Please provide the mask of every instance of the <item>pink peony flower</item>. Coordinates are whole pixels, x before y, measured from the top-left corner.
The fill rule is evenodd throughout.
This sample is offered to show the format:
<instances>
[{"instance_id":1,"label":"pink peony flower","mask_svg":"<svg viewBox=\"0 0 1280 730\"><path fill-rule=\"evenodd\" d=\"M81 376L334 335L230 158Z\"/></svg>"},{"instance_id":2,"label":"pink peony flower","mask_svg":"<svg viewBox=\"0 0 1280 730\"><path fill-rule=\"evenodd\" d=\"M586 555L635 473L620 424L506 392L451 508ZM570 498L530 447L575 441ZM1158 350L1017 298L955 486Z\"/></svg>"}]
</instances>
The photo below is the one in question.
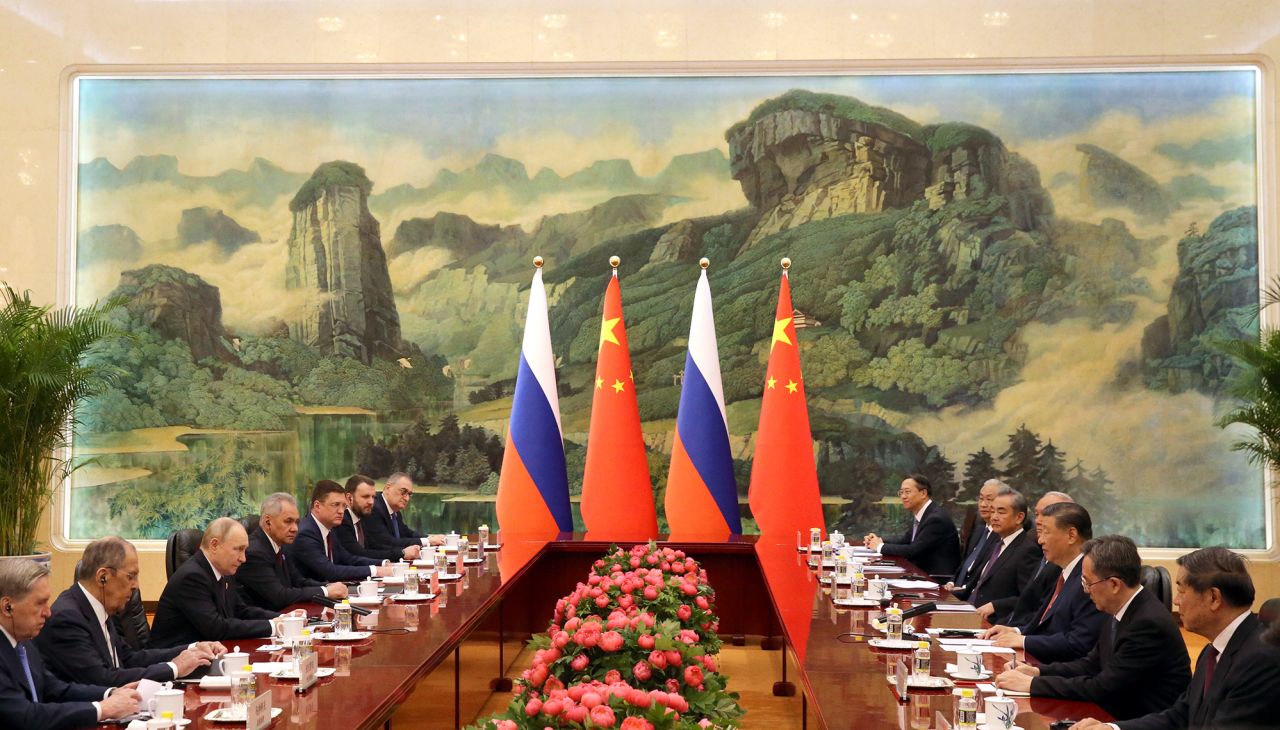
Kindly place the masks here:
<instances>
[{"instance_id":1,"label":"pink peony flower","mask_svg":"<svg viewBox=\"0 0 1280 730\"><path fill-rule=\"evenodd\" d=\"M568 688L568 694L571 700L575 702L575 703L580 702L584 694L588 691L588 687L584 685L575 685Z\"/></svg>"},{"instance_id":2,"label":"pink peony flower","mask_svg":"<svg viewBox=\"0 0 1280 730\"><path fill-rule=\"evenodd\" d=\"M605 652L615 652L621 649L624 644L624 640L621 634L615 631L609 631L602 634L599 641L599 645Z\"/></svg>"},{"instance_id":3,"label":"pink peony flower","mask_svg":"<svg viewBox=\"0 0 1280 730\"><path fill-rule=\"evenodd\" d=\"M589 710L585 707L579 705L568 709L564 713L564 717L571 722L582 724L587 719Z\"/></svg>"},{"instance_id":4,"label":"pink peony flower","mask_svg":"<svg viewBox=\"0 0 1280 730\"><path fill-rule=\"evenodd\" d=\"M648 658L650 664L655 668L660 670L665 668L667 665L667 657L662 651L656 650L651 651Z\"/></svg>"},{"instance_id":5,"label":"pink peony flower","mask_svg":"<svg viewBox=\"0 0 1280 730\"><path fill-rule=\"evenodd\" d=\"M709 602L705 596L697 596L695 599L695 603L697 607L705 611L710 609Z\"/></svg>"},{"instance_id":6,"label":"pink peony flower","mask_svg":"<svg viewBox=\"0 0 1280 730\"><path fill-rule=\"evenodd\" d=\"M564 647L569 642L570 638L569 634L562 630L556 632L552 639L552 646L559 649Z\"/></svg>"},{"instance_id":7,"label":"pink peony flower","mask_svg":"<svg viewBox=\"0 0 1280 730\"><path fill-rule=\"evenodd\" d=\"M690 583L686 581L681 583L680 588L683 594L691 596L696 595L698 590L696 585Z\"/></svg>"},{"instance_id":8,"label":"pink peony flower","mask_svg":"<svg viewBox=\"0 0 1280 730\"><path fill-rule=\"evenodd\" d=\"M629 608L634 605L634 599L630 594L625 594L620 596L618 600L619 606L625 608Z\"/></svg>"},{"instance_id":9,"label":"pink peony flower","mask_svg":"<svg viewBox=\"0 0 1280 730\"><path fill-rule=\"evenodd\" d=\"M698 721L698 726L704 729L709 728L712 726L712 722L708 718L704 718Z\"/></svg>"},{"instance_id":10,"label":"pink peony flower","mask_svg":"<svg viewBox=\"0 0 1280 730\"><path fill-rule=\"evenodd\" d=\"M542 712L547 715L552 717L557 716L564 711L564 705L559 699L549 699L542 707Z\"/></svg>"},{"instance_id":11,"label":"pink peony flower","mask_svg":"<svg viewBox=\"0 0 1280 730\"><path fill-rule=\"evenodd\" d=\"M677 609L676 613L678 618L682 621L687 621L691 619L692 615L692 608L686 604L682 604Z\"/></svg>"},{"instance_id":12,"label":"pink peony flower","mask_svg":"<svg viewBox=\"0 0 1280 730\"><path fill-rule=\"evenodd\" d=\"M698 643L699 639L698 635L695 631L684 629L677 634L677 640L690 645Z\"/></svg>"},{"instance_id":13,"label":"pink peony flower","mask_svg":"<svg viewBox=\"0 0 1280 730\"><path fill-rule=\"evenodd\" d=\"M640 567L641 563L641 558L637 556L633 556L629 558L629 563L632 568L636 568Z\"/></svg>"},{"instance_id":14,"label":"pink peony flower","mask_svg":"<svg viewBox=\"0 0 1280 730\"><path fill-rule=\"evenodd\" d=\"M580 654L571 661L571 668L575 671L584 671L589 664L589 657L585 654Z\"/></svg>"},{"instance_id":15,"label":"pink peony flower","mask_svg":"<svg viewBox=\"0 0 1280 730\"><path fill-rule=\"evenodd\" d=\"M582 706L586 707L589 709L596 707L604 702L604 698L598 693L594 691L589 691L583 694L581 701Z\"/></svg>"},{"instance_id":16,"label":"pink peony flower","mask_svg":"<svg viewBox=\"0 0 1280 730\"><path fill-rule=\"evenodd\" d=\"M510 720L499 720L496 724L497 730L518 730L518 727L514 721Z\"/></svg>"},{"instance_id":17,"label":"pink peony flower","mask_svg":"<svg viewBox=\"0 0 1280 730\"><path fill-rule=\"evenodd\" d=\"M646 708L653 703L648 693L641 689L632 689L627 692L626 698L627 702L635 707Z\"/></svg>"},{"instance_id":18,"label":"pink peony flower","mask_svg":"<svg viewBox=\"0 0 1280 730\"><path fill-rule=\"evenodd\" d=\"M606 674L604 680L606 684L613 684L621 682L621 673L617 670L609 670Z\"/></svg>"},{"instance_id":19,"label":"pink peony flower","mask_svg":"<svg viewBox=\"0 0 1280 730\"><path fill-rule=\"evenodd\" d=\"M525 712L527 716L532 717L537 715L543 709L543 704L541 700L535 697L528 701L525 707Z\"/></svg>"},{"instance_id":20,"label":"pink peony flower","mask_svg":"<svg viewBox=\"0 0 1280 730\"><path fill-rule=\"evenodd\" d=\"M717 666L715 657L711 655L702 655L701 660L703 665L708 672L713 672L717 671Z\"/></svg>"},{"instance_id":21,"label":"pink peony flower","mask_svg":"<svg viewBox=\"0 0 1280 730\"><path fill-rule=\"evenodd\" d=\"M606 595L601 595L596 597L594 602L597 607L602 608L607 607L611 599Z\"/></svg>"},{"instance_id":22,"label":"pink peony flower","mask_svg":"<svg viewBox=\"0 0 1280 730\"><path fill-rule=\"evenodd\" d=\"M701 689L704 680L702 668L696 665L691 665L685 668L684 677L686 683L699 689Z\"/></svg>"},{"instance_id":23,"label":"pink peony flower","mask_svg":"<svg viewBox=\"0 0 1280 730\"><path fill-rule=\"evenodd\" d=\"M545 680L544 691L554 694L565 692L563 683L557 677L550 677Z\"/></svg>"},{"instance_id":24,"label":"pink peony flower","mask_svg":"<svg viewBox=\"0 0 1280 730\"><path fill-rule=\"evenodd\" d=\"M682 662L682 657L679 651L674 649L665 651L667 663L672 666L679 666Z\"/></svg>"},{"instance_id":25,"label":"pink peony flower","mask_svg":"<svg viewBox=\"0 0 1280 730\"><path fill-rule=\"evenodd\" d=\"M680 689L680 682L676 679L673 678L666 680L665 685L671 698L668 704L673 706L674 698L677 697Z\"/></svg>"},{"instance_id":26,"label":"pink peony flower","mask_svg":"<svg viewBox=\"0 0 1280 730\"><path fill-rule=\"evenodd\" d=\"M661 706L667 706L669 701L668 693L655 689L648 692L649 696L654 704Z\"/></svg>"},{"instance_id":27,"label":"pink peony flower","mask_svg":"<svg viewBox=\"0 0 1280 730\"><path fill-rule=\"evenodd\" d=\"M684 573L686 569L684 563L680 562L672 563L670 567L672 573L680 574Z\"/></svg>"},{"instance_id":28,"label":"pink peony flower","mask_svg":"<svg viewBox=\"0 0 1280 730\"><path fill-rule=\"evenodd\" d=\"M652 601L657 599L658 595L658 591L655 587L651 586L644 587L643 595L646 600Z\"/></svg>"},{"instance_id":29,"label":"pink peony flower","mask_svg":"<svg viewBox=\"0 0 1280 730\"><path fill-rule=\"evenodd\" d=\"M620 730L654 730L654 726L647 720L638 716L632 716L624 719L620 726Z\"/></svg>"},{"instance_id":30,"label":"pink peony flower","mask_svg":"<svg viewBox=\"0 0 1280 730\"><path fill-rule=\"evenodd\" d=\"M656 644L654 636L647 634L642 634L637 637L637 643L640 648L646 650L652 650Z\"/></svg>"},{"instance_id":31,"label":"pink peony flower","mask_svg":"<svg viewBox=\"0 0 1280 730\"><path fill-rule=\"evenodd\" d=\"M652 672L648 663L644 661L640 661L635 664L632 671L636 680L642 682L648 681L652 677Z\"/></svg>"},{"instance_id":32,"label":"pink peony flower","mask_svg":"<svg viewBox=\"0 0 1280 730\"><path fill-rule=\"evenodd\" d=\"M614 726L616 722L615 714L611 708L607 705L598 705L590 709L589 715L592 723L596 726L602 728L610 728Z\"/></svg>"},{"instance_id":33,"label":"pink peony flower","mask_svg":"<svg viewBox=\"0 0 1280 730\"><path fill-rule=\"evenodd\" d=\"M668 706L669 707L681 713L688 711L689 707L687 700L681 694L674 694L670 696Z\"/></svg>"}]
</instances>

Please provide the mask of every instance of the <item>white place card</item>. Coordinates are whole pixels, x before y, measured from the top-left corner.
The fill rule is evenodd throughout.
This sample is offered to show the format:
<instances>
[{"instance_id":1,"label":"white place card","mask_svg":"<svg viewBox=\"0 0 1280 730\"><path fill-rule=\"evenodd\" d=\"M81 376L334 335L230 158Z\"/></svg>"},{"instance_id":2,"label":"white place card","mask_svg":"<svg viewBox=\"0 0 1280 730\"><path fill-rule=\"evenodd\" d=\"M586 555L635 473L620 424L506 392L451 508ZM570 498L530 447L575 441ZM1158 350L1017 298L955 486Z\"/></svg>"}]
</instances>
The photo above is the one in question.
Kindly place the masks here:
<instances>
[{"instance_id":1,"label":"white place card","mask_svg":"<svg viewBox=\"0 0 1280 730\"><path fill-rule=\"evenodd\" d=\"M306 655L299 663L299 679L295 691L300 692L304 691L312 686L315 682L317 677L318 661L318 656L314 651Z\"/></svg>"},{"instance_id":2,"label":"white place card","mask_svg":"<svg viewBox=\"0 0 1280 730\"><path fill-rule=\"evenodd\" d=\"M273 717L270 691L261 692L249 705L247 712L246 730L264 730L270 726Z\"/></svg>"}]
</instances>

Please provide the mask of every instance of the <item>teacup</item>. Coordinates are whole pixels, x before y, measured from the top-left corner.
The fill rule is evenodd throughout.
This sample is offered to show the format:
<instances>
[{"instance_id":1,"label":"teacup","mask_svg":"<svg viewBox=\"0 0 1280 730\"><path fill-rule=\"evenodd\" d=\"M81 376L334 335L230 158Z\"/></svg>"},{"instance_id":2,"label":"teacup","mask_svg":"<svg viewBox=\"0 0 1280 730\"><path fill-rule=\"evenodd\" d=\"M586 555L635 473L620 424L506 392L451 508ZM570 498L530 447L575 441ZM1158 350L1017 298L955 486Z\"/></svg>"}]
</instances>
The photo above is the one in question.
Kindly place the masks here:
<instances>
[{"instance_id":1,"label":"teacup","mask_svg":"<svg viewBox=\"0 0 1280 730\"><path fill-rule=\"evenodd\" d=\"M362 597L376 597L378 592L378 583L370 579L361 582L358 587L358 594Z\"/></svg>"},{"instance_id":2,"label":"teacup","mask_svg":"<svg viewBox=\"0 0 1280 730\"><path fill-rule=\"evenodd\" d=\"M983 664L982 653L977 651L963 649L957 652L956 675L963 678L977 679L982 677L985 672L985 668Z\"/></svg>"},{"instance_id":3,"label":"teacup","mask_svg":"<svg viewBox=\"0 0 1280 730\"><path fill-rule=\"evenodd\" d=\"M286 615L281 617L277 622L273 637L278 639L285 644L291 644L301 635L301 631L305 626L307 619L301 616Z\"/></svg>"},{"instance_id":4,"label":"teacup","mask_svg":"<svg viewBox=\"0 0 1280 730\"><path fill-rule=\"evenodd\" d=\"M448 548L457 548L461 537L455 532L451 532L445 536L445 546Z\"/></svg>"},{"instance_id":5,"label":"teacup","mask_svg":"<svg viewBox=\"0 0 1280 730\"><path fill-rule=\"evenodd\" d=\"M987 696L984 703L985 709L985 723L987 730L1012 730L1015 726L1015 721L1017 714L1017 704L1015 700L1007 697L999 696Z\"/></svg>"},{"instance_id":6,"label":"teacup","mask_svg":"<svg viewBox=\"0 0 1280 730\"><path fill-rule=\"evenodd\" d=\"M232 669L239 669L249 662L249 654L245 652L229 652L220 657L212 660L210 667L209 674L215 676L226 676L230 674Z\"/></svg>"},{"instance_id":7,"label":"teacup","mask_svg":"<svg viewBox=\"0 0 1280 730\"><path fill-rule=\"evenodd\" d=\"M399 578L403 578L409 566L408 564L402 561L391 563L394 577Z\"/></svg>"},{"instance_id":8,"label":"teacup","mask_svg":"<svg viewBox=\"0 0 1280 730\"><path fill-rule=\"evenodd\" d=\"M166 712L172 713L172 718L176 721L184 718L184 691L177 689L159 689L152 697L147 704L147 709L154 717L159 718Z\"/></svg>"},{"instance_id":9,"label":"teacup","mask_svg":"<svg viewBox=\"0 0 1280 730\"><path fill-rule=\"evenodd\" d=\"M885 597L888 592L888 583L886 579L876 578L872 578L867 581L866 597L878 599Z\"/></svg>"}]
</instances>

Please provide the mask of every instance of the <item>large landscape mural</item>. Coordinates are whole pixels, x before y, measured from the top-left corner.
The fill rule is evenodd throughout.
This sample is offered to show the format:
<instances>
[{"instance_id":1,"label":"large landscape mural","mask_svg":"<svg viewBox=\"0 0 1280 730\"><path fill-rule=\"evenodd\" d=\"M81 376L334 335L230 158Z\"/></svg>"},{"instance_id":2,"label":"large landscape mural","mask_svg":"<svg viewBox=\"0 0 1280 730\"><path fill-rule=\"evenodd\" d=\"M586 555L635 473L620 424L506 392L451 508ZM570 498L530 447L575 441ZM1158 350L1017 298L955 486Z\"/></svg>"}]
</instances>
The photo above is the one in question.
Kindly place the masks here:
<instances>
[{"instance_id":1,"label":"large landscape mural","mask_svg":"<svg viewBox=\"0 0 1280 730\"><path fill-rule=\"evenodd\" d=\"M79 302L118 296L120 337L94 355L123 369L121 384L83 409L74 452L88 463L68 486L68 537L160 538L224 514L252 514L263 495L282 488L302 496L317 479L408 471L418 484L410 519L433 531L491 523L533 255L544 256L571 485L580 490L602 295L611 255L619 255L629 340L659 506L674 425L698 258L709 257L729 422L748 529L745 497L782 255L793 258L792 287L822 492L830 525L857 534L899 521L896 488L905 471L925 471L958 513L984 479L998 474L1032 496L1063 489L1089 507L1103 530L1130 533L1144 545L1266 547L1263 472L1229 447L1244 434L1217 428L1234 366L1216 343L1257 334L1258 259L1255 71L1229 69L1169 72L646 78L403 79L78 78L75 283Z\"/></svg>"}]
</instances>

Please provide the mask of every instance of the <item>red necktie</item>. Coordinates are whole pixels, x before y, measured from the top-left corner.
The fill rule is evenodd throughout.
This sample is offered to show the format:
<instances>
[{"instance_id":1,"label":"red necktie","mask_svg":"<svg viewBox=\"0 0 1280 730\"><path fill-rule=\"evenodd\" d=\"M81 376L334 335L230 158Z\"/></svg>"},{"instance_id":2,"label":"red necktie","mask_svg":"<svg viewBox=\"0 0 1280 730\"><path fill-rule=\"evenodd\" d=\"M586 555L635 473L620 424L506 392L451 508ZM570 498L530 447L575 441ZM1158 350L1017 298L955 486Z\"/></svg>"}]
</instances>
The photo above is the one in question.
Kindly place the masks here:
<instances>
[{"instance_id":1,"label":"red necktie","mask_svg":"<svg viewBox=\"0 0 1280 730\"><path fill-rule=\"evenodd\" d=\"M334 552L334 534L331 530L326 537L326 550L327 556L331 562L333 562Z\"/></svg>"},{"instance_id":2,"label":"red necktie","mask_svg":"<svg viewBox=\"0 0 1280 730\"><path fill-rule=\"evenodd\" d=\"M1202 661L1205 667L1204 678L1204 682L1202 690L1202 697L1207 697L1209 693L1218 658L1219 652L1211 643L1205 651Z\"/></svg>"},{"instance_id":3,"label":"red necktie","mask_svg":"<svg viewBox=\"0 0 1280 730\"><path fill-rule=\"evenodd\" d=\"M365 537L362 522L357 522L355 526L356 528L356 533L358 542L362 547L365 546Z\"/></svg>"},{"instance_id":4,"label":"red necktie","mask_svg":"<svg viewBox=\"0 0 1280 730\"><path fill-rule=\"evenodd\" d=\"M1040 618L1040 622L1043 622L1047 616L1057 598L1065 583L1065 578L1064 574L1060 574L1057 580L1054 592Z\"/></svg>"},{"instance_id":5,"label":"red necktie","mask_svg":"<svg viewBox=\"0 0 1280 730\"><path fill-rule=\"evenodd\" d=\"M285 563L285 557L282 551L277 553L277 562L276 560L278 566L283 566Z\"/></svg>"}]
</instances>

